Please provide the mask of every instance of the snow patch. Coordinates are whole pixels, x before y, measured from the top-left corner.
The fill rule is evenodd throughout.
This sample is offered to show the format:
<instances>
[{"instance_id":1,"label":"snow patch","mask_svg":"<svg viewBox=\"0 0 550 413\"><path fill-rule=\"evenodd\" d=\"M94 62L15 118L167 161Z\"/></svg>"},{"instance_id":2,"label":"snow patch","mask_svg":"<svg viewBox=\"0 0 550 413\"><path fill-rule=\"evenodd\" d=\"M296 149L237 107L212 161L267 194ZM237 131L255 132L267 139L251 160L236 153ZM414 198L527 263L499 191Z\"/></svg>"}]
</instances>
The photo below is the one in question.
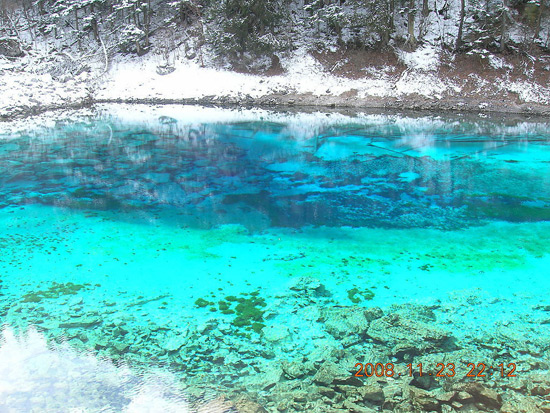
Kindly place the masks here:
<instances>
[{"instance_id":1,"label":"snow patch","mask_svg":"<svg viewBox=\"0 0 550 413\"><path fill-rule=\"evenodd\" d=\"M400 61L410 69L425 71L436 71L440 64L440 49L430 45L426 45L419 48L412 52L398 51L398 57Z\"/></svg>"},{"instance_id":2,"label":"snow patch","mask_svg":"<svg viewBox=\"0 0 550 413\"><path fill-rule=\"evenodd\" d=\"M490 54L488 56L489 63L493 68L498 69L508 69L512 70L513 66L505 61L503 58Z\"/></svg>"},{"instance_id":3,"label":"snow patch","mask_svg":"<svg viewBox=\"0 0 550 413\"><path fill-rule=\"evenodd\" d=\"M396 84L396 91L401 95L406 95L417 94L422 96L440 99L442 98L444 93L450 90L459 91L460 89L458 86L445 82L435 75L430 73L415 72L411 71L405 71Z\"/></svg>"},{"instance_id":4,"label":"snow patch","mask_svg":"<svg viewBox=\"0 0 550 413\"><path fill-rule=\"evenodd\" d=\"M516 81L503 84L507 90L512 92L517 93L520 99L525 102L541 103L550 104L550 91L548 88L544 88L539 85L526 81Z\"/></svg>"}]
</instances>

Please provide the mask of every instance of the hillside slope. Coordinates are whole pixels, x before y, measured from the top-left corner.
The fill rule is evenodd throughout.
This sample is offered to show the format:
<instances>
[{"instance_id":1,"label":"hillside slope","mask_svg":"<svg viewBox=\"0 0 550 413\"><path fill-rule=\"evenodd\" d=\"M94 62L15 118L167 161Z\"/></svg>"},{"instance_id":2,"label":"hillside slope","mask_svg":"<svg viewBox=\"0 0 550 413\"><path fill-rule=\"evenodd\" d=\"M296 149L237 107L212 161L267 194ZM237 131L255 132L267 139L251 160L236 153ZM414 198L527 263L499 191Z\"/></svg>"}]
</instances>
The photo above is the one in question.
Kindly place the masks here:
<instances>
[{"instance_id":1,"label":"hillside slope","mask_svg":"<svg viewBox=\"0 0 550 413\"><path fill-rule=\"evenodd\" d=\"M97 101L206 103L221 104L299 105L481 111L500 111L548 114L550 102L550 14L545 1L531 2L502 0L477 2L412 0L383 2L282 0L228 0L224 2L189 0L169 2L128 0L33 1L0 1L0 94L0 119L54 108L85 105Z\"/></svg>"}]
</instances>

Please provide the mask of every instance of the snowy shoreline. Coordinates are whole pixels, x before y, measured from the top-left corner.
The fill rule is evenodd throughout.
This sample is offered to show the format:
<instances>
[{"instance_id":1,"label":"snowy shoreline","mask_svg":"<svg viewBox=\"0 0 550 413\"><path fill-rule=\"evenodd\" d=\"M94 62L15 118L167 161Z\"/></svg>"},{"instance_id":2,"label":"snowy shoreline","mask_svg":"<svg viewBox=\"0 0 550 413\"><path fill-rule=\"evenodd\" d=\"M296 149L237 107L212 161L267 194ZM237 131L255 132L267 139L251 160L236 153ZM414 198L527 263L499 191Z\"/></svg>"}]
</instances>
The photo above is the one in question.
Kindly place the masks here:
<instances>
[{"instance_id":1,"label":"snowy shoreline","mask_svg":"<svg viewBox=\"0 0 550 413\"><path fill-rule=\"evenodd\" d=\"M257 108L273 110L309 111L354 112L365 110L396 112L418 112L422 114L432 114L438 112L445 114L458 114L463 113L483 116L492 115L516 115L528 117L542 117L550 115L550 105L528 103L520 104L506 104L485 99L481 100L464 98L433 100L420 97L392 98L352 99L333 96L289 95L269 95L259 98L228 96L177 99L171 98L119 98L75 101L67 103L59 103L13 106L0 113L0 122L7 122L52 112L84 109L104 104L169 105L193 105L210 106L229 109L236 108Z\"/></svg>"},{"instance_id":2,"label":"snowy shoreline","mask_svg":"<svg viewBox=\"0 0 550 413\"><path fill-rule=\"evenodd\" d=\"M74 109L102 103L182 104L214 105L221 107L254 107L277 108L355 110L375 109L403 111L412 110L451 113L501 113L550 116L550 87L539 79L493 66L482 73L463 69L464 62L455 64L452 69L440 67L440 61L434 57L432 67L417 67L425 50L411 53L402 53L406 68L386 67L380 70L372 66L364 67L353 76L334 73L308 52L301 52L282 60L283 74L269 76L239 73L225 69L202 67L194 62L175 61L172 73L160 74L157 69L163 64L159 56L145 56L137 60L127 56L118 56L106 73L96 66L76 76L67 75L56 77L37 69L36 56L27 56L18 61L0 60L0 122L60 109Z\"/></svg>"},{"instance_id":3,"label":"snowy shoreline","mask_svg":"<svg viewBox=\"0 0 550 413\"><path fill-rule=\"evenodd\" d=\"M373 110L443 112L458 113L463 112L473 114L486 114L490 113L501 114L535 115L546 116L550 115L550 105L528 103L518 104L503 103L486 99L481 100L468 98L446 98L435 100L422 97L409 96L402 98L344 98L337 96L315 96L308 94L290 94L286 95L269 95L257 98L228 96L177 99L169 98L137 98L99 99L90 104L114 103L119 104L150 104L213 105L223 107L256 107L273 109L278 108L300 110L314 109L349 110L355 111L365 109Z\"/></svg>"}]
</instances>

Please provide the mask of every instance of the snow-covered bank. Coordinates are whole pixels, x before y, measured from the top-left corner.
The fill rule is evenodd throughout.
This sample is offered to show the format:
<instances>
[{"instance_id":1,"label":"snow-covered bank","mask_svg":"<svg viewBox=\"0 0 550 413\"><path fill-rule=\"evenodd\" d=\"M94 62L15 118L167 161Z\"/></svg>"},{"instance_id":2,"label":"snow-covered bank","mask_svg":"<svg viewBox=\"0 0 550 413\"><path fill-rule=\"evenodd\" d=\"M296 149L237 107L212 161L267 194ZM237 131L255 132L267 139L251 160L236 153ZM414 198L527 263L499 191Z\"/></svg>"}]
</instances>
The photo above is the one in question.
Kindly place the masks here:
<instances>
[{"instance_id":1,"label":"snow-covered bank","mask_svg":"<svg viewBox=\"0 0 550 413\"><path fill-rule=\"evenodd\" d=\"M359 76L347 76L334 73L334 67L328 68L312 55L303 51L281 61L283 73L273 76L246 74L210 67L201 67L197 62L177 61L170 67L171 73L162 74L163 58L152 54L138 58L121 56L111 64L111 69L105 73L97 66L75 77L53 77L48 74L34 74L32 57L28 57L18 62L0 60L0 119L6 120L14 117L37 113L52 109L82 106L96 102L157 103L194 103L224 105L283 105L352 108L382 108L521 113L546 115L550 113L550 88L544 76L536 76L526 71L519 74L503 61L492 62L487 73L462 73L458 63L447 62L447 69L443 71L439 54L432 49L424 48L412 53L401 52L399 56L401 67L362 67ZM335 64L346 64L346 58L338 60Z\"/></svg>"}]
</instances>

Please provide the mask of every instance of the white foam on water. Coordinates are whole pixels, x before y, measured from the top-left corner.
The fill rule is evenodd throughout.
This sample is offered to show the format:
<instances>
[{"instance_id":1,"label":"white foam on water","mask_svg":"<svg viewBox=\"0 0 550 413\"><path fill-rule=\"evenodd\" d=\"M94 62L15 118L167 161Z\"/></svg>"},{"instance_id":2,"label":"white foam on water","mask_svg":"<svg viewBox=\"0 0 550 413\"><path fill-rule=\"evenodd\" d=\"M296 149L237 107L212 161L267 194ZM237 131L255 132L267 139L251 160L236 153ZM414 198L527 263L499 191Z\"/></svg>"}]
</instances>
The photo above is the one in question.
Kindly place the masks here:
<instances>
[{"instance_id":1,"label":"white foam on water","mask_svg":"<svg viewBox=\"0 0 550 413\"><path fill-rule=\"evenodd\" d=\"M189 405L174 376L168 373L157 372L145 374L141 374L124 365L116 365L110 360L100 358L91 353L79 353L67 344L50 346L43 335L32 328L24 335L17 336L11 328L4 327L0 337L0 412L7 412L97 412L125 412L130 413L163 412L185 413L190 411Z\"/></svg>"}]
</instances>

